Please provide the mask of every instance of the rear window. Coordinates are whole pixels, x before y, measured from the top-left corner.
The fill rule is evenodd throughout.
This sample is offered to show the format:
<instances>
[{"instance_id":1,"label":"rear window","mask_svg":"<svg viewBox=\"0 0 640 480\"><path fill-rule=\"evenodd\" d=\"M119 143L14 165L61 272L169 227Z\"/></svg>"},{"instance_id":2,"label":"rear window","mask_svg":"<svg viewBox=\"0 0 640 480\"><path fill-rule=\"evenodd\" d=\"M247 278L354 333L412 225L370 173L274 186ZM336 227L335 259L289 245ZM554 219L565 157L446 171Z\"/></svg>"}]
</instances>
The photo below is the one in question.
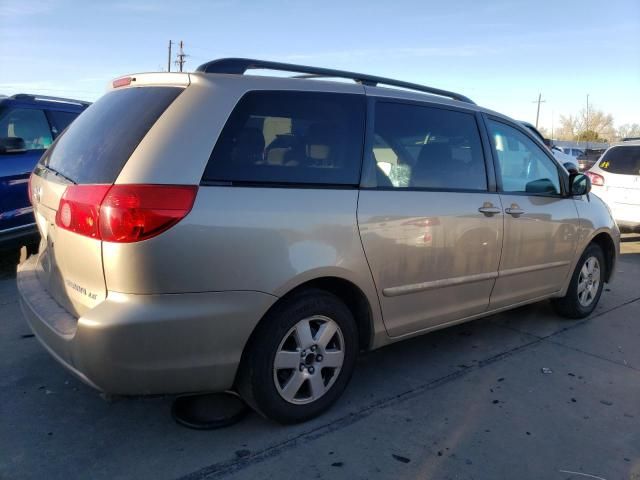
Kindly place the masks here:
<instances>
[{"instance_id":1,"label":"rear window","mask_svg":"<svg viewBox=\"0 0 640 480\"><path fill-rule=\"evenodd\" d=\"M636 146L622 146L612 148L605 153L598 166L603 170L611 173L631 175L640 175L640 145Z\"/></svg>"},{"instance_id":2,"label":"rear window","mask_svg":"<svg viewBox=\"0 0 640 480\"><path fill-rule=\"evenodd\" d=\"M143 87L117 90L108 93L84 111L57 140L41 160L41 164L80 184L102 183L106 184L113 183L131 155L139 143L162 113L184 89L176 87Z\"/></svg>"},{"instance_id":3,"label":"rear window","mask_svg":"<svg viewBox=\"0 0 640 480\"><path fill-rule=\"evenodd\" d=\"M365 107L365 98L361 95L314 92L260 91L247 93L237 105L224 128L213 151L203 177L204 182L229 182L237 184L267 183L278 184L353 185L359 184L364 129Z\"/></svg>"},{"instance_id":4,"label":"rear window","mask_svg":"<svg viewBox=\"0 0 640 480\"><path fill-rule=\"evenodd\" d=\"M54 134L59 134L63 132L77 117L81 112L69 112L63 111L49 110L48 113L50 119L53 122Z\"/></svg>"}]
</instances>

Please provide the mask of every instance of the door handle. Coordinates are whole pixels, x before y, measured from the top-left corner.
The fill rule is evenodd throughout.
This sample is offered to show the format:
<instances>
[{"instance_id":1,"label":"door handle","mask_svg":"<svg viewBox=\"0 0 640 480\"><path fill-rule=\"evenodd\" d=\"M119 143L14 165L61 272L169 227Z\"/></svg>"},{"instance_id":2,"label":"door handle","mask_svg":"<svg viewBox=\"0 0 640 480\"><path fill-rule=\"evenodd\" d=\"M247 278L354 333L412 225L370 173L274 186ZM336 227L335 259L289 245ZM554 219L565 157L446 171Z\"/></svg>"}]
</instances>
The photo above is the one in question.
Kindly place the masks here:
<instances>
[{"instance_id":1,"label":"door handle","mask_svg":"<svg viewBox=\"0 0 640 480\"><path fill-rule=\"evenodd\" d=\"M478 209L478 211L482 213L486 216L492 216L495 214L501 213L501 209L493 206L483 206Z\"/></svg>"},{"instance_id":2,"label":"door handle","mask_svg":"<svg viewBox=\"0 0 640 480\"><path fill-rule=\"evenodd\" d=\"M524 210L523 210L518 207L510 207L505 209L505 212L517 218L518 217L524 213L525 213Z\"/></svg>"}]
</instances>

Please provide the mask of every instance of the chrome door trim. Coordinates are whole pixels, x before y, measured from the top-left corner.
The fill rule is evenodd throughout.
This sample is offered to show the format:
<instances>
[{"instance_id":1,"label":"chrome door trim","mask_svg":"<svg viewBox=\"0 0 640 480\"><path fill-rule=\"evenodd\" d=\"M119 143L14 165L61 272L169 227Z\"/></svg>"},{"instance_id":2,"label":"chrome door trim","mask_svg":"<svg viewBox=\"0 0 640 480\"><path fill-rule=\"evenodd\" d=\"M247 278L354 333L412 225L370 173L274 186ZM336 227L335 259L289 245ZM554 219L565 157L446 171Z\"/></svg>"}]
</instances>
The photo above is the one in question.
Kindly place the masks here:
<instances>
[{"instance_id":1,"label":"chrome door trim","mask_svg":"<svg viewBox=\"0 0 640 480\"><path fill-rule=\"evenodd\" d=\"M505 270L501 270L497 273L499 277L505 277L525 273L542 270L560 267L568 265L572 262L568 261L556 261L558 262L553 262L542 264L522 267Z\"/></svg>"},{"instance_id":2,"label":"chrome door trim","mask_svg":"<svg viewBox=\"0 0 640 480\"><path fill-rule=\"evenodd\" d=\"M489 272L487 273L483 273L451 278L413 284L390 287L383 289L383 295L386 297L392 297L414 293L422 291L459 285L467 283L471 283L494 279L499 276L499 272Z\"/></svg>"},{"instance_id":3,"label":"chrome door trim","mask_svg":"<svg viewBox=\"0 0 640 480\"><path fill-rule=\"evenodd\" d=\"M559 261L549 263L492 272L438 280L427 282L390 287L383 289L383 295L386 297L394 297L429 290L470 283L478 282L488 280L535 271L561 267L569 265L570 261Z\"/></svg>"}]
</instances>

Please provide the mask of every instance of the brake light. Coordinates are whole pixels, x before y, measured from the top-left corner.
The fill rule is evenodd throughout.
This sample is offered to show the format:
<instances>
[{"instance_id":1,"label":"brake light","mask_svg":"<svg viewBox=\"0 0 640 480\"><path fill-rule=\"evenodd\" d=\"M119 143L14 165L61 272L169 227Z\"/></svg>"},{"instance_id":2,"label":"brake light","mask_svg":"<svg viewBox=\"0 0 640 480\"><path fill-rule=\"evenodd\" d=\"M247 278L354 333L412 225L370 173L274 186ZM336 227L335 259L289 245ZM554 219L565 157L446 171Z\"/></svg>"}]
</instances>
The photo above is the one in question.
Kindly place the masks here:
<instances>
[{"instance_id":1,"label":"brake light","mask_svg":"<svg viewBox=\"0 0 640 480\"><path fill-rule=\"evenodd\" d=\"M114 242L134 242L150 238L168 229L177 223L189 213L193 205L197 191L197 186L122 185L114 185L109 191L102 203L100 215L100 230L103 240Z\"/></svg>"},{"instance_id":2,"label":"brake light","mask_svg":"<svg viewBox=\"0 0 640 480\"><path fill-rule=\"evenodd\" d=\"M132 77L122 77L113 81L112 84L113 88L116 88L130 85L132 81Z\"/></svg>"},{"instance_id":3,"label":"brake light","mask_svg":"<svg viewBox=\"0 0 640 480\"><path fill-rule=\"evenodd\" d=\"M56 215L56 225L64 229L86 236L98 239L100 238L99 225L99 217L100 205L111 185L72 185L66 189L60 201Z\"/></svg>"},{"instance_id":4,"label":"brake light","mask_svg":"<svg viewBox=\"0 0 640 480\"><path fill-rule=\"evenodd\" d=\"M585 172L585 173L589 178L591 182L592 185L599 186L603 186L604 184L604 177L600 175L590 171Z\"/></svg>"},{"instance_id":5,"label":"brake light","mask_svg":"<svg viewBox=\"0 0 640 480\"><path fill-rule=\"evenodd\" d=\"M111 242L127 243L145 240L165 231L177 223L188 214L192 207L197 191L197 186L165 185L75 185L68 187L61 199L56 218L56 223L59 227L89 237Z\"/></svg>"}]
</instances>

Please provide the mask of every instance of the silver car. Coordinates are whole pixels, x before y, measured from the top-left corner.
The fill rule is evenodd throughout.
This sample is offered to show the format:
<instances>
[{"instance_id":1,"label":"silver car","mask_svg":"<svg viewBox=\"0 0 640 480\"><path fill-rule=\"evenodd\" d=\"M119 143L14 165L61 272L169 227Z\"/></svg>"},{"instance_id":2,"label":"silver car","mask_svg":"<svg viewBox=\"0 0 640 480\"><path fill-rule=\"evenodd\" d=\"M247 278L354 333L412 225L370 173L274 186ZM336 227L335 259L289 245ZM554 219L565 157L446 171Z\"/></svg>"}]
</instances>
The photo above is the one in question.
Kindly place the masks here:
<instances>
[{"instance_id":1,"label":"silver car","mask_svg":"<svg viewBox=\"0 0 640 480\"><path fill-rule=\"evenodd\" d=\"M518 122L480 107L461 94L363 74L244 59L223 59L204 64L194 73L135 74L114 80L111 90L86 110L43 156L30 178L30 194L42 240L39 253L20 265L17 280L25 318L46 349L81 380L104 392L123 395L235 390L259 413L283 423L304 421L321 413L337 400L349 381L359 352L550 297L559 313L570 318L584 318L596 308L604 283L610 281L619 249L619 232L606 206L590 192L589 178L563 169L550 152ZM245 75L250 67L298 73L295 78ZM327 81L334 76L353 81Z\"/></svg>"}]
</instances>

